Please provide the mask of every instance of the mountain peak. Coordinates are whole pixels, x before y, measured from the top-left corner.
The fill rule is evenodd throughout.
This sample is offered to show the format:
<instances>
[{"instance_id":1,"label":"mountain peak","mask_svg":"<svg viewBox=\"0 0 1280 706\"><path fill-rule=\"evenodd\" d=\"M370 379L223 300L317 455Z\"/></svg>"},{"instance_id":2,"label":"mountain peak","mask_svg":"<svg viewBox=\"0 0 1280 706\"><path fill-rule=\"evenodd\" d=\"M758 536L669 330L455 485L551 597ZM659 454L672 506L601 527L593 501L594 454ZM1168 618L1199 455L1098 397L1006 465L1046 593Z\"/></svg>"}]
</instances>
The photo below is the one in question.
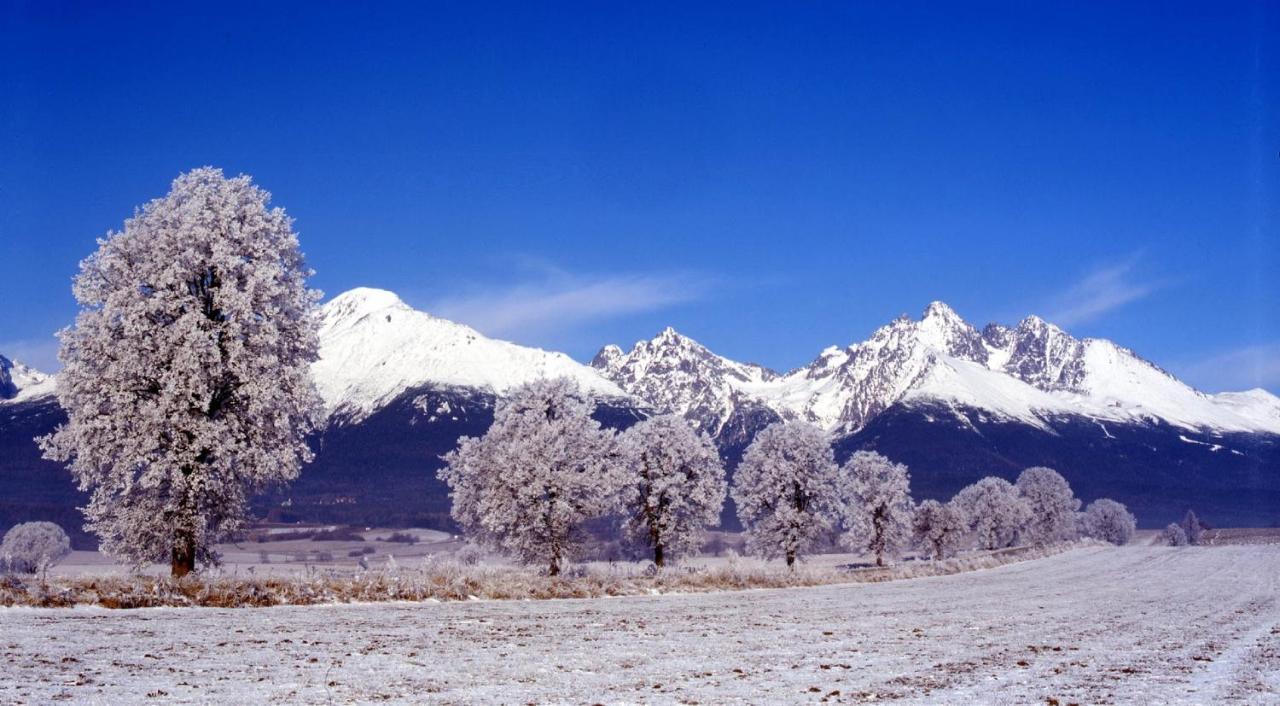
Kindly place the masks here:
<instances>
[{"instance_id":1,"label":"mountain peak","mask_svg":"<svg viewBox=\"0 0 1280 706\"><path fill-rule=\"evenodd\" d=\"M948 305L944 301L936 300L930 303L923 312L922 319L926 320L933 318L937 318L945 320L954 320L959 321L963 319Z\"/></svg>"},{"instance_id":2,"label":"mountain peak","mask_svg":"<svg viewBox=\"0 0 1280 706\"><path fill-rule=\"evenodd\" d=\"M396 293L386 290L367 287L357 287L337 295L323 306L326 319L335 316L346 318L361 318L371 313L389 309L411 310Z\"/></svg>"},{"instance_id":3,"label":"mountain peak","mask_svg":"<svg viewBox=\"0 0 1280 706\"><path fill-rule=\"evenodd\" d=\"M604 370L609 371L617 368L621 360L625 355L621 348L613 343L603 346L590 363L590 367L600 370Z\"/></svg>"},{"instance_id":4,"label":"mountain peak","mask_svg":"<svg viewBox=\"0 0 1280 706\"><path fill-rule=\"evenodd\" d=\"M530 380L552 377L569 377L590 393L611 397L621 396L623 392L595 372L561 353L549 352L487 337L467 326L412 309L391 291L359 287L339 295L323 307L320 334L320 358L312 367L319 391L330 411L342 410L353 418L361 418L408 390L425 386L475 388L499 395Z\"/></svg>"},{"instance_id":5,"label":"mountain peak","mask_svg":"<svg viewBox=\"0 0 1280 706\"><path fill-rule=\"evenodd\" d=\"M681 341L692 340L681 334L671 326L665 326L653 340L656 341Z\"/></svg>"},{"instance_id":6,"label":"mountain peak","mask_svg":"<svg viewBox=\"0 0 1280 706\"><path fill-rule=\"evenodd\" d=\"M56 376L36 370L16 360L0 355L0 402L17 401L52 394L56 387Z\"/></svg>"}]
</instances>

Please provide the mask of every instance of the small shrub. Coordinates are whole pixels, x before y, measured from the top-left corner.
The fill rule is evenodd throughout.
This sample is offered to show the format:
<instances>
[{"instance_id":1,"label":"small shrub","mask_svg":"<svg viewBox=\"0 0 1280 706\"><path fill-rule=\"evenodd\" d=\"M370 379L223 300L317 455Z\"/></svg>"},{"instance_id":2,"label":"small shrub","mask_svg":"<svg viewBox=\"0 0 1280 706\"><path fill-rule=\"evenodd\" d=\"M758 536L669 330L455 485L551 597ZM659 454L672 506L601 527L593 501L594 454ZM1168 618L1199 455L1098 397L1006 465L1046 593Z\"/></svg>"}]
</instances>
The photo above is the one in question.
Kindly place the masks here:
<instances>
[{"instance_id":1,"label":"small shrub","mask_svg":"<svg viewBox=\"0 0 1280 706\"><path fill-rule=\"evenodd\" d=\"M413 544L418 543L419 539L416 535L406 532L395 532L381 541L396 543Z\"/></svg>"},{"instance_id":2,"label":"small shrub","mask_svg":"<svg viewBox=\"0 0 1280 706\"><path fill-rule=\"evenodd\" d=\"M1178 547L1188 545L1188 537L1186 532L1181 525L1174 523L1170 523L1163 532L1163 536L1168 545Z\"/></svg>"},{"instance_id":3,"label":"small shrub","mask_svg":"<svg viewBox=\"0 0 1280 706\"><path fill-rule=\"evenodd\" d=\"M484 557L484 550L473 544L466 544L455 553L455 559L462 565L468 567L473 567L478 565Z\"/></svg>"}]
</instances>

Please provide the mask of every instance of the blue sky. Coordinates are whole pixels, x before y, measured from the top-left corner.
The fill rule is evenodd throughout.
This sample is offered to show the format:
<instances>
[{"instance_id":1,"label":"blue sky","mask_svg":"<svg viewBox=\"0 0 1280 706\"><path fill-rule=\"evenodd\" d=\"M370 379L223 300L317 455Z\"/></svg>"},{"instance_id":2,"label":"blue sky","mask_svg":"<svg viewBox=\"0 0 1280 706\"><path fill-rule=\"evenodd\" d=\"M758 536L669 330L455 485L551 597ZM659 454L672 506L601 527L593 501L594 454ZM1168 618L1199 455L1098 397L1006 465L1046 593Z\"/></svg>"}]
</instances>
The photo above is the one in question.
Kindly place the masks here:
<instances>
[{"instance_id":1,"label":"blue sky","mask_svg":"<svg viewBox=\"0 0 1280 706\"><path fill-rule=\"evenodd\" d=\"M413 304L520 342L558 348L585 361L601 344L647 338L669 323L725 355L786 369L807 363L825 346L860 340L891 318L942 298L977 325L1039 313L1079 335L1110 337L1207 389L1280 386L1280 6L1257 0L1237 3L854 3L551 5L271 3L178 11L166 2L108 11L96 3L7 2L0 14L0 352L51 366L51 333L75 316L69 280L99 238L186 169L208 164L251 175L294 217L318 287L332 295L359 284L393 289Z\"/></svg>"}]
</instances>

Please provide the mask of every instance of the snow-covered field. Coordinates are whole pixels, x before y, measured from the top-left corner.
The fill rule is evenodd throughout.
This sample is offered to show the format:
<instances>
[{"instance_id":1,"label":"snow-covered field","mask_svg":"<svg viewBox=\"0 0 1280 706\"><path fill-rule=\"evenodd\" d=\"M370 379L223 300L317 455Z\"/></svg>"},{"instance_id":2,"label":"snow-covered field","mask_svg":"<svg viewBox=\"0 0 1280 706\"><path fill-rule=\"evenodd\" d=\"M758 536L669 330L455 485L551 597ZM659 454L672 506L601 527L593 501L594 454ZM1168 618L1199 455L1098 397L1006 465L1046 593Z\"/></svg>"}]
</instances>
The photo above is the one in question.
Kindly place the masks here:
<instances>
[{"instance_id":1,"label":"snow-covered field","mask_svg":"<svg viewBox=\"0 0 1280 706\"><path fill-rule=\"evenodd\" d=\"M1088 548L986 571L881 584L635 598L233 609L72 610L0 609L0 703L44 703L56 700L95 702L312 702L773 703L890 700L908 703L1278 703L1280 694L1280 546L1179 547Z\"/></svg>"}]
</instances>

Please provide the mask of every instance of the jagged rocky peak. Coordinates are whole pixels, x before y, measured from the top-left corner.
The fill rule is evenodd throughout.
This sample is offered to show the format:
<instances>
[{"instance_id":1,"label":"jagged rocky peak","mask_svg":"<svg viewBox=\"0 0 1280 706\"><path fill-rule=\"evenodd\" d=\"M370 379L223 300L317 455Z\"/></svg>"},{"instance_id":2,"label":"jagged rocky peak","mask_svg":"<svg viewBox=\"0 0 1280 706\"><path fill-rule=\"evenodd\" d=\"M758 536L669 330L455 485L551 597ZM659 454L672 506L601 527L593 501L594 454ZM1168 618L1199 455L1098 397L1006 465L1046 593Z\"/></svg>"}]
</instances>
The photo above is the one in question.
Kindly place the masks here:
<instances>
[{"instance_id":1,"label":"jagged rocky peak","mask_svg":"<svg viewBox=\"0 0 1280 706\"><path fill-rule=\"evenodd\" d=\"M681 334L669 325L651 339L637 342L630 352L625 353L615 345L604 346L590 364L619 383L635 382L643 378L679 374L697 377L716 376L729 376L745 382L769 380L777 377L777 373L761 366L729 360L717 355L695 340Z\"/></svg>"},{"instance_id":2,"label":"jagged rocky peak","mask_svg":"<svg viewBox=\"0 0 1280 706\"><path fill-rule=\"evenodd\" d=\"M767 382L778 377L777 373L759 366L732 361L717 355L698 342L668 326L651 339L637 342L628 353L615 346L605 346L590 364L602 375L658 411L682 414L701 430L717 435L745 400L741 387Z\"/></svg>"},{"instance_id":3,"label":"jagged rocky peak","mask_svg":"<svg viewBox=\"0 0 1280 706\"><path fill-rule=\"evenodd\" d=\"M625 356L625 354L620 347L614 344L608 344L601 349L592 360L590 366L602 371L612 371L617 369Z\"/></svg>"},{"instance_id":4,"label":"jagged rocky peak","mask_svg":"<svg viewBox=\"0 0 1280 706\"><path fill-rule=\"evenodd\" d=\"M1004 371L1042 390L1063 390L1081 392L1085 374L1083 343L1064 331L1034 314L1023 319L1012 332L1005 347L1009 355Z\"/></svg>"},{"instance_id":5,"label":"jagged rocky peak","mask_svg":"<svg viewBox=\"0 0 1280 706\"><path fill-rule=\"evenodd\" d=\"M963 319L948 305L940 301L934 301L928 305L915 328L921 342L943 351L952 356L985 364L988 356L982 337L978 330Z\"/></svg>"},{"instance_id":6,"label":"jagged rocky peak","mask_svg":"<svg viewBox=\"0 0 1280 706\"><path fill-rule=\"evenodd\" d=\"M1002 350L1008 349L1012 346L1013 334L1012 329L1004 325L996 323L989 323L982 329L982 337L989 347Z\"/></svg>"}]
</instances>

